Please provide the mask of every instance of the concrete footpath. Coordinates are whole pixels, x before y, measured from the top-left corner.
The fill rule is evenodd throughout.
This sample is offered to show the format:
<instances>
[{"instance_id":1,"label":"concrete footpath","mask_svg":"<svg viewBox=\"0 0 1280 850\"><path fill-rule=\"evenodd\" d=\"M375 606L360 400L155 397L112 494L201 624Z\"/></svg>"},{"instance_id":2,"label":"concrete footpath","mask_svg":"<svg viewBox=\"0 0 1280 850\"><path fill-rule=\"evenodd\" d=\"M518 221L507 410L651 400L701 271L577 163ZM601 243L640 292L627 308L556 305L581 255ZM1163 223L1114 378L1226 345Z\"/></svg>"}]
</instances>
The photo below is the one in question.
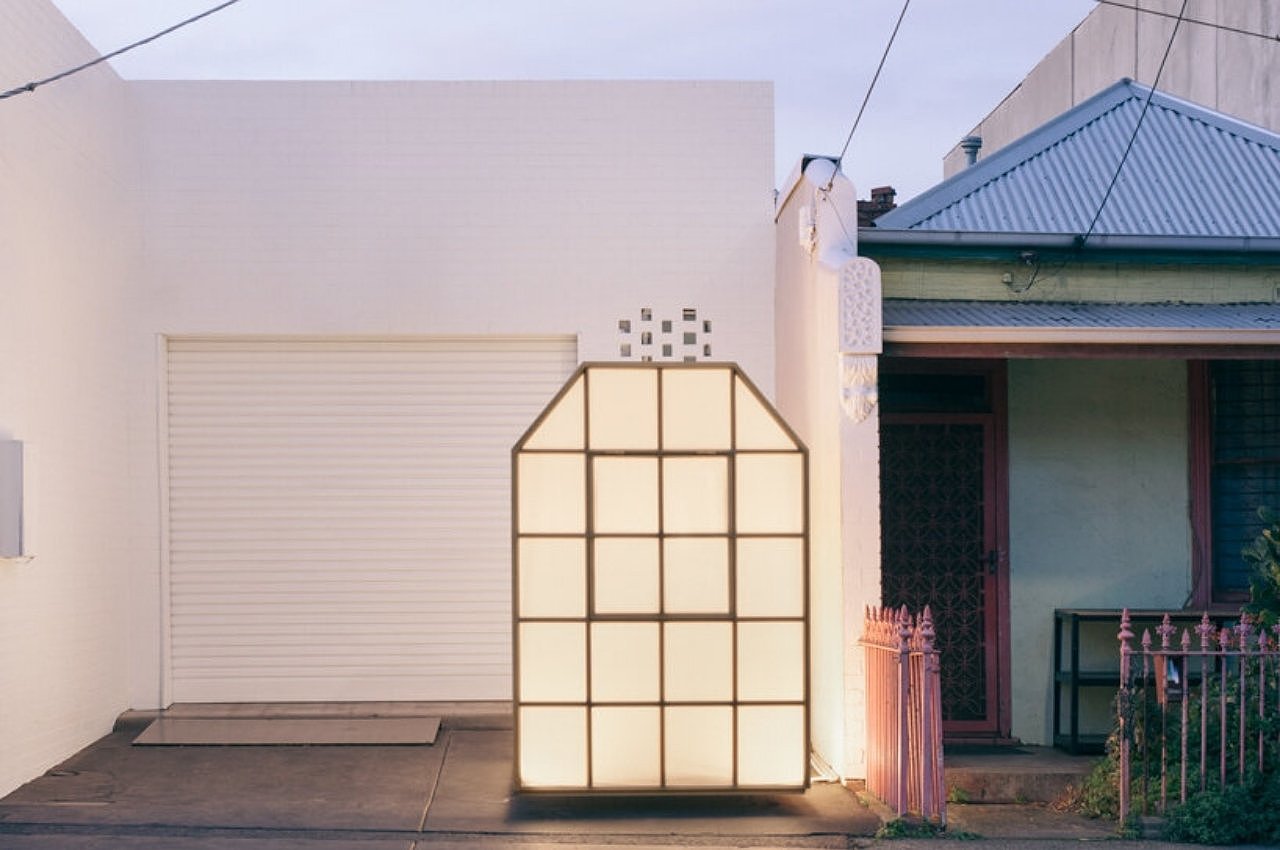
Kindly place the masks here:
<instances>
[{"instance_id":1,"label":"concrete footpath","mask_svg":"<svg viewBox=\"0 0 1280 850\"><path fill-rule=\"evenodd\" d=\"M804 794L563 798L511 795L512 734L508 717L447 717L434 746L231 746L134 747L130 744L151 718L143 714L124 717L112 733L0 801L0 850L335 850L388 850L576 847L839 848L879 846L911 848L936 841L874 841L881 815L839 784L816 784ZM982 846L1058 848L1111 837L1111 826L1028 806L955 806L952 824L987 837ZM1110 847L1159 847L1155 842L1114 842Z\"/></svg>"}]
</instances>

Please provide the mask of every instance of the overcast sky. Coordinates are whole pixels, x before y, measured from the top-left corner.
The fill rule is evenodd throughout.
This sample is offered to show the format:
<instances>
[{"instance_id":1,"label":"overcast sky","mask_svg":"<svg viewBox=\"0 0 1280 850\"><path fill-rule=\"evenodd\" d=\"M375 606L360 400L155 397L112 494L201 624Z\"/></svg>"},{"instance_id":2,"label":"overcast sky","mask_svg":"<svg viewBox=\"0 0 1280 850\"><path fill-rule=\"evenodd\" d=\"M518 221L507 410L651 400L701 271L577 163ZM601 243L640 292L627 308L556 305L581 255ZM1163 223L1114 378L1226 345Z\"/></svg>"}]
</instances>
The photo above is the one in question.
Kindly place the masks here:
<instances>
[{"instance_id":1,"label":"overcast sky","mask_svg":"<svg viewBox=\"0 0 1280 850\"><path fill-rule=\"evenodd\" d=\"M774 83L776 179L780 184L803 153L839 153L903 3L899 0L417 0L241 0L235 6L113 61L124 78L325 79L764 79ZM863 197L872 186L894 185L903 201L941 180L941 157L986 114L1094 7L1094 0L913 0L844 165ZM217 0L53 0L101 53L111 51L215 5ZM3 89L27 81L3 80Z\"/></svg>"}]
</instances>

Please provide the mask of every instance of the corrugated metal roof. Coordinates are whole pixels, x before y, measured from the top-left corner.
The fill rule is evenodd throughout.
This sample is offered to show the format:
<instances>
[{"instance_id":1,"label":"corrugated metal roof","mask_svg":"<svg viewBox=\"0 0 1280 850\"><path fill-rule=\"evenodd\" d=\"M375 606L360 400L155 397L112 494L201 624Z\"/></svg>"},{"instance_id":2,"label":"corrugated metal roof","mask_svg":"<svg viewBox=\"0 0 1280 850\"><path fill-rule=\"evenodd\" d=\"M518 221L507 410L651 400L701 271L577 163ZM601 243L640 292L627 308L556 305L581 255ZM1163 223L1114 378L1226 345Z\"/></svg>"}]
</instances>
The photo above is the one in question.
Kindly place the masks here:
<instances>
[{"instance_id":1,"label":"corrugated metal roof","mask_svg":"<svg viewBox=\"0 0 1280 850\"><path fill-rule=\"evenodd\" d=\"M1124 168L1093 232L1097 234L1155 236L1280 237L1280 135L1124 79L1015 142L877 220L877 228L982 232L1085 234L1151 92L1151 104Z\"/></svg>"},{"instance_id":2,"label":"corrugated metal roof","mask_svg":"<svg viewBox=\"0 0 1280 850\"><path fill-rule=\"evenodd\" d=\"M1280 304L1096 303L1003 302L989 301L942 301L907 299L885 299L883 303L883 323L885 327L951 327L1155 330L1280 330Z\"/></svg>"}]
</instances>

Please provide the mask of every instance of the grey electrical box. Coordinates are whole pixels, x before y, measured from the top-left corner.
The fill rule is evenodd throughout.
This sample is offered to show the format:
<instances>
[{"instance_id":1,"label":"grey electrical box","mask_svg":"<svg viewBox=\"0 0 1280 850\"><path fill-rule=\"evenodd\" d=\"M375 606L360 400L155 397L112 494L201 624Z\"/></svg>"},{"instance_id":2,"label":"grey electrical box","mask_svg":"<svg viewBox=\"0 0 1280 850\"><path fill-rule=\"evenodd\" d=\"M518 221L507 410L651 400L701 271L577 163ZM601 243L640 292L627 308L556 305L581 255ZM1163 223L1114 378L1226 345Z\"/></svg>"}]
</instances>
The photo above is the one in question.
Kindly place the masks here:
<instances>
[{"instance_id":1,"label":"grey electrical box","mask_svg":"<svg viewBox=\"0 0 1280 850\"><path fill-rule=\"evenodd\" d=\"M23 555L22 525L23 507L23 454L21 441L3 440L0 444L0 557L19 557Z\"/></svg>"}]
</instances>

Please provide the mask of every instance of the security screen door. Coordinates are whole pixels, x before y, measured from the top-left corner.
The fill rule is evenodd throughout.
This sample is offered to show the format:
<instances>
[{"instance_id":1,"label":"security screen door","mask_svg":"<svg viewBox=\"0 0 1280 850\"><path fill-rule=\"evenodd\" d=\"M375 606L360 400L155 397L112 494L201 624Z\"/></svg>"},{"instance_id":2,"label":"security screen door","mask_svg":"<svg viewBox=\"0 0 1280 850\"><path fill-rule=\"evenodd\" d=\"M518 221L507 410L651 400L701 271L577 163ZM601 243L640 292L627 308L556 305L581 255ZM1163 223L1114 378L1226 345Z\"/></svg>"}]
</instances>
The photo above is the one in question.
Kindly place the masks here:
<instances>
[{"instance_id":1,"label":"security screen door","mask_svg":"<svg viewBox=\"0 0 1280 850\"><path fill-rule=\"evenodd\" d=\"M1002 556L1003 363L997 361L975 364L892 364L881 377L882 604L919 611L927 604L932 608L941 658L943 731L950 739L1007 737L1007 680L1002 674L1007 658L1007 561Z\"/></svg>"},{"instance_id":2,"label":"security screen door","mask_svg":"<svg viewBox=\"0 0 1280 850\"><path fill-rule=\"evenodd\" d=\"M808 687L806 451L750 382L731 364L602 364L582 366L513 450L516 784L523 790L688 790L806 787L808 769Z\"/></svg>"}]
</instances>

